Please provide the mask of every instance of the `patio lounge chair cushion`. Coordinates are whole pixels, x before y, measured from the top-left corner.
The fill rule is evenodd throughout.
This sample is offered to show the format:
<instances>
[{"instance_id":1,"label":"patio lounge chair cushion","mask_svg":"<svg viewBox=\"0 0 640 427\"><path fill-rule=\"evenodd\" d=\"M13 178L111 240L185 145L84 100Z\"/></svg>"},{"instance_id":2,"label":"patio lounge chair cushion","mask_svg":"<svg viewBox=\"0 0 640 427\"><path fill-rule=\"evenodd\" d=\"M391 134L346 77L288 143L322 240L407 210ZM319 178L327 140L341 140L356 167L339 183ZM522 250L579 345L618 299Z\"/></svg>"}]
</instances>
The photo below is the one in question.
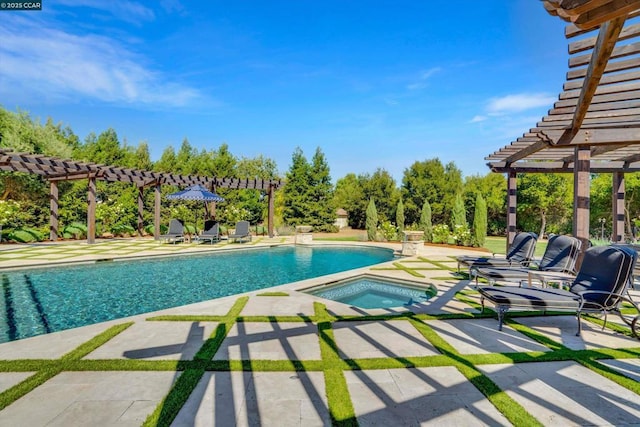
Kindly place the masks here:
<instances>
[{"instance_id":1,"label":"patio lounge chair cushion","mask_svg":"<svg viewBox=\"0 0 640 427\"><path fill-rule=\"evenodd\" d=\"M504 258L494 256L490 257L462 256L457 257L458 267L459 272L461 264L468 266L470 269L474 267L517 267L521 267L526 265L532 260L535 250L537 235L531 232L521 232L516 235Z\"/></svg>"},{"instance_id":2,"label":"patio lounge chair cushion","mask_svg":"<svg viewBox=\"0 0 640 427\"><path fill-rule=\"evenodd\" d=\"M633 322L626 320L618 310L619 305L624 299L638 310L637 305L624 296L631 279L637 256L635 252L627 248L611 246L591 247L585 253L581 268L573 282L568 290L547 288L543 289L535 288L521 288L488 286L479 288L483 307L485 299L493 303L498 310L499 329L502 328L504 314L512 307L519 307L529 309L569 311L576 312L578 316L578 336L581 330L580 317L581 312L599 311L605 314L609 311L617 312L631 327L634 334L638 319L638 315Z\"/></svg>"},{"instance_id":3,"label":"patio lounge chair cushion","mask_svg":"<svg viewBox=\"0 0 640 427\"><path fill-rule=\"evenodd\" d=\"M574 273L575 266L577 258L580 252L581 244L580 240L571 236L555 235L549 241L544 254L541 260L537 265L537 271L564 273ZM476 278L476 286L478 277L486 278L490 283L501 281L511 282L528 280L530 269L518 268L482 267L474 267L471 272Z\"/></svg>"}]
</instances>

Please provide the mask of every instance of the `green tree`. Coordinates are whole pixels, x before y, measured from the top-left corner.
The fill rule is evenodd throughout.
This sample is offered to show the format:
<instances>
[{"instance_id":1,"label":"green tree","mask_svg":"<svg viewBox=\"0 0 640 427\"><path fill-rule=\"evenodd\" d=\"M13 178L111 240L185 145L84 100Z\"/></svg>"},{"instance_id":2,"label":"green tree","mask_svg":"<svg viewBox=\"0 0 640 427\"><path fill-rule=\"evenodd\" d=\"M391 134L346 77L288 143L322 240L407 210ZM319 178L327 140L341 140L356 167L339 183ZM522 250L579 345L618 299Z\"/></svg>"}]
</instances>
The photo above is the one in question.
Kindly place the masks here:
<instances>
[{"instance_id":1,"label":"green tree","mask_svg":"<svg viewBox=\"0 0 640 427\"><path fill-rule=\"evenodd\" d=\"M404 230L405 225L404 208L403 204L402 199L399 199L396 210L396 225L398 229L398 233L402 233Z\"/></svg>"},{"instance_id":2,"label":"green tree","mask_svg":"<svg viewBox=\"0 0 640 427\"><path fill-rule=\"evenodd\" d=\"M397 201L400 197L395 181L388 171L378 168L372 175L366 174L358 176L363 190L365 203L362 204L363 213L366 208L366 202L373 197L376 201L376 206L380 222L385 221L392 221L395 217L395 212Z\"/></svg>"},{"instance_id":3,"label":"green tree","mask_svg":"<svg viewBox=\"0 0 640 427\"><path fill-rule=\"evenodd\" d=\"M455 198L451 215L451 224L453 229L455 229L456 225L463 226L467 227L468 225L466 217L466 211L462 197L462 196L459 192Z\"/></svg>"},{"instance_id":4,"label":"green tree","mask_svg":"<svg viewBox=\"0 0 640 427\"><path fill-rule=\"evenodd\" d=\"M424 238L426 242L433 242L433 229L431 215L431 208L428 200L425 200L421 210L420 223L420 230L424 231Z\"/></svg>"},{"instance_id":5,"label":"green tree","mask_svg":"<svg viewBox=\"0 0 640 427\"><path fill-rule=\"evenodd\" d=\"M286 175L286 183L283 190L284 196L284 205L283 218L286 223L293 226L304 224L307 218L307 214L310 208L309 201L311 166L305 157L301 148L297 147L294 151L292 157L292 163L290 168Z\"/></svg>"},{"instance_id":6,"label":"green tree","mask_svg":"<svg viewBox=\"0 0 640 427\"><path fill-rule=\"evenodd\" d=\"M547 231L555 233L565 233L571 231L572 217L572 205L573 197L572 176L568 174L546 173L530 173L518 175L518 212L517 219L519 228L528 231L539 230L539 235L544 236Z\"/></svg>"},{"instance_id":7,"label":"green tree","mask_svg":"<svg viewBox=\"0 0 640 427\"><path fill-rule=\"evenodd\" d=\"M313 157L310 170L309 203L310 208L307 214L307 222L316 229L322 231L332 231L333 229L336 217L336 210L333 204L333 187L331 183L330 169L322 150L318 147Z\"/></svg>"},{"instance_id":8,"label":"green tree","mask_svg":"<svg viewBox=\"0 0 640 427\"><path fill-rule=\"evenodd\" d=\"M475 207L474 212L474 217L473 228L475 243L480 247L484 246L486 238L487 232L487 207L486 203L484 199L480 193L478 193L476 199Z\"/></svg>"},{"instance_id":9,"label":"green tree","mask_svg":"<svg viewBox=\"0 0 640 427\"><path fill-rule=\"evenodd\" d=\"M336 182L333 199L333 205L337 208L344 208L348 213L348 219L349 225L353 228L360 229L364 228L365 218L364 212L366 209L367 200L365 198L363 189L357 176L353 173L350 173Z\"/></svg>"},{"instance_id":10,"label":"green tree","mask_svg":"<svg viewBox=\"0 0 640 427\"><path fill-rule=\"evenodd\" d=\"M462 178L460 170L451 162L445 166L436 158L421 162L417 161L404 171L401 190L403 199L405 203L405 214L407 223L415 223L419 221L420 209L425 199L431 201L432 215L435 223L447 223L450 219L450 214L455 196L462 191Z\"/></svg>"},{"instance_id":11,"label":"green tree","mask_svg":"<svg viewBox=\"0 0 640 427\"><path fill-rule=\"evenodd\" d=\"M378 216L374 199L371 198L368 205L366 212L366 227L368 240L373 241L375 240L376 236L378 221Z\"/></svg>"},{"instance_id":12,"label":"green tree","mask_svg":"<svg viewBox=\"0 0 640 427\"><path fill-rule=\"evenodd\" d=\"M481 194L485 200L487 207L487 230L489 235L504 235L506 227L506 204L507 192L505 175L491 172L484 176L476 175L470 176L465 178L464 189L464 196L467 212L472 212L478 194Z\"/></svg>"}]
</instances>

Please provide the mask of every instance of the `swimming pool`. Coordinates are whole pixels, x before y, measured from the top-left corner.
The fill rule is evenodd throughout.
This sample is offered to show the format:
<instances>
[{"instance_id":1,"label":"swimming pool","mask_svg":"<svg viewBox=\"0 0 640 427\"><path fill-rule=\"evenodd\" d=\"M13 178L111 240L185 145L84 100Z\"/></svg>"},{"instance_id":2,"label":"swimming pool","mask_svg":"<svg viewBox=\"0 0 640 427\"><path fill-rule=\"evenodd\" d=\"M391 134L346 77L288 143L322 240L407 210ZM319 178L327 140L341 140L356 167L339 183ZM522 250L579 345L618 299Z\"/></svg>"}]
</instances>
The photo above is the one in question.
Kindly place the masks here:
<instances>
[{"instance_id":1,"label":"swimming pool","mask_svg":"<svg viewBox=\"0 0 640 427\"><path fill-rule=\"evenodd\" d=\"M111 262L63 267L10 271L0 273L0 342L4 342L138 314L212 299L372 265L393 259L393 251L389 249L352 246L282 246L264 249L247 249L177 257Z\"/></svg>"},{"instance_id":2,"label":"swimming pool","mask_svg":"<svg viewBox=\"0 0 640 427\"><path fill-rule=\"evenodd\" d=\"M312 295L358 307L367 309L404 307L408 308L413 305L423 303L437 294L437 289L432 284L418 284L413 282L401 281L364 275L358 277L330 284L312 288L304 291Z\"/></svg>"}]
</instances>

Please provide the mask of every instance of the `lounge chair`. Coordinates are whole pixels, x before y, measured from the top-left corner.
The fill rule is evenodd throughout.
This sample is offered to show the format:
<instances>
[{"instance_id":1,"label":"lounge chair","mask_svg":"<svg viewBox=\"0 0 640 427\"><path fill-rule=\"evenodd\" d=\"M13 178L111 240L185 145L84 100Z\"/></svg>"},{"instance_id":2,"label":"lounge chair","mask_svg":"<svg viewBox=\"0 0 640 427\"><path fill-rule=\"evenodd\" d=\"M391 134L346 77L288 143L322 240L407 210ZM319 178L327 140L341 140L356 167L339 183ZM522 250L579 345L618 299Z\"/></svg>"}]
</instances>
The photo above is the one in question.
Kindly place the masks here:
<instances>
[{"instance_id":1,"label":"lounge chair","mask_svg":"<svg viewBox=\"0 0 640 427\"><path fill-rule=\"evenodd\" d=\"M531 277L530 271L549 273L549 275L539 274L536 276L543 286L548 282L553 281L569 281L573 279L575 274L575 266L581 247L581 241L575 237L560 235L555 235L549 239L543 258L538 262L532 262L531 265L536 269L516 268L484 267L472 267L470 273L471 276L475 277L475 285L478 286L478 278L481 277L489 281L490 285L496 282L517 282L521 284L524 282L529 282Z\"/></svg>"},{"instance_id":2,"label":"lounge chair","mask_svg":"<svg viewBox=\"0 0 640 427\"><path fill-rule=\"evenodd\" d=\"M165 240L169 243L173 242L174 244L179 241L184 241L184 225L182 221L177 219L171 219L169 225L169 229L167 233L159 236L160 241Z\"/></svg>"},{"instance_id":3,"label":"lounge chair","mask_svg":"<svg viewBox=\"0 0 640 427\"><path fill-rule=\"evenodd\" d=\"M195 240L199 242L204 242L208 241L212 244L216 242L220 241L220 228L219 223L209 220L205 222L204 229L201 234L195 237Z\"/></svg>"},{"instance_id":4,"label":"lounge chair","mask_svg":"<svg viewBox=\"0 0 640 427\"><path fill-rule=\"evenodd\" d=\"M250 225L248 221L239 221L236 225L234 233L229 235L229 239L233 239L235 241L239 240L241 243L246 237L250 242L252 238L249 229Z\"/></svg>"},{"instance_id":5,"label":"lounge chair","mask_svg":"<svg viewBox=\"0 0 640 427\"><path fill-rule=\"evenodd\" d=\"M578 320L578 336L581 332L581 314L586 313L599 313L603 315L605 328L608 312L618 314L625 323L630 326L634 335L640 338L640 307L629 298L626 294L631 282L633 271L637 256L636 252L628 248L613 246L590 247L585 253L581 268L568 290L552 288L525 288L490 286L479 288L483 312L485 299L491 302L495 305L498 316L498 329L501 330L505 313L512 307L547 311L548 310L576 312ZM619 309L622 302L626 303L624 313Z\"/></svg>"},{"instance_id":6,"label":"lounge chair","mask_svg":"<svg viewBox=\"0 0 640 427\"><path fill-rule=\"evenodd\" d=\"M533 259L537 238L536 233L526 232L520 232L515 236L513 241L509 247L505 257L496 257L494 253L491 257L461 256L456 258L458 265L458 272L460 272L460 265L466 265L470 272L471 268L478 267L526 267Z\"/></svg>"}]
</instances>

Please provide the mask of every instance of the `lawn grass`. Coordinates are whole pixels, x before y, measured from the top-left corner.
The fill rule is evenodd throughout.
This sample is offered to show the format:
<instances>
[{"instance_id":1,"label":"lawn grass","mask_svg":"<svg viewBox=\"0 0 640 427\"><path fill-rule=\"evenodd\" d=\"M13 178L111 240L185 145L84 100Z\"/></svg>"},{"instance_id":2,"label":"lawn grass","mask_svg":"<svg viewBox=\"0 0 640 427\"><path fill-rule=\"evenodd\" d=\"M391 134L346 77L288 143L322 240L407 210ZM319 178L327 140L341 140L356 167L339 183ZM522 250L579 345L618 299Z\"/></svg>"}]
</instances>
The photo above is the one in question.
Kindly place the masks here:
<instances>
[{"instance_id":1,"label":"lawn grass","mask_svg":"<svg viewBox=\"0 0 640 427\"><path fill-rule=\"evenodd\" d=\"M493 253L502 255L506 254L506 237L494 236L490 236L486 238L484 247ZM547 241L538 240L534 256L539 258L543 255L547 245Z\"/></svg>"}]
</instances>

